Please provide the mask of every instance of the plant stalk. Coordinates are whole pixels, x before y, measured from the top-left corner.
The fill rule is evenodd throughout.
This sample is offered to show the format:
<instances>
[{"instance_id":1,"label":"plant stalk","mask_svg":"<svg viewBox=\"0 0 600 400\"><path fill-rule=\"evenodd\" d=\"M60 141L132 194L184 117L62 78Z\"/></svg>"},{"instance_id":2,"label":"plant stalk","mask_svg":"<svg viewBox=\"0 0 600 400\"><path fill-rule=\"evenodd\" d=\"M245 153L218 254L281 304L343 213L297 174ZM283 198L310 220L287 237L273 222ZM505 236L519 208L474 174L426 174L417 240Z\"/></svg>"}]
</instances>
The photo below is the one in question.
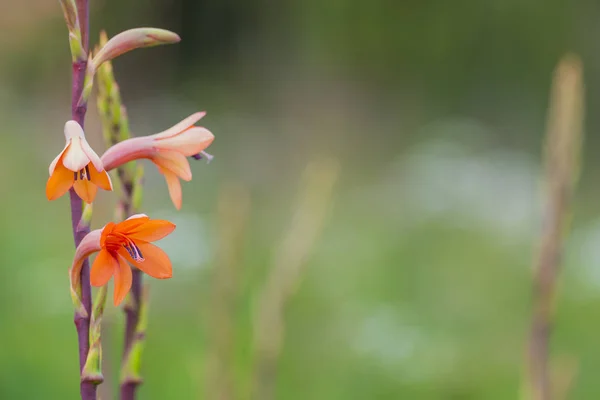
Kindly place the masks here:
<instances>
[{"instance_id":1,"label":"plant stalk","mask_svg":"<svg viewBox=\"0 0 600 400\"><path fill-rule=\"evenodd\" d=\"M148 284L143 287L140 287L139 298L136 309L135 318L135 328L131 335L129 346L125 350L121 372L120 400L135 400L137 387L143 382L140 372L141 360L143 352L148 319L148 313L149 293Z\"/></svg>"},{"instance_id":2,"label":"plant stalk","mask_svg":"<svg viewBox=\"0 0 600 400\"><path fill-rule=\"evenodd\" d=\"M81 299L87 315L82 315L76 312L74 317L74 321L77 331L79 354L80 373L82 373L89 353L89 340L90 318L92 314L92 302L90 278L89 261L85 260L81 272ZM87 106L78 104L83 88L87 64L86 58L73 61L72 68L72 101L71 106L72 118L83 127ZM89 228L78 229L82 214L82 201L72 187L69 193L70 197L72 228L75 245L77 247L85 235L89 232ZM89 0L76 0L84 49L88 49L88 38ZM82 400L96 400L96 382L86 380L82 378L80 384L80 392Z\"/></svg>"}]
</instances>

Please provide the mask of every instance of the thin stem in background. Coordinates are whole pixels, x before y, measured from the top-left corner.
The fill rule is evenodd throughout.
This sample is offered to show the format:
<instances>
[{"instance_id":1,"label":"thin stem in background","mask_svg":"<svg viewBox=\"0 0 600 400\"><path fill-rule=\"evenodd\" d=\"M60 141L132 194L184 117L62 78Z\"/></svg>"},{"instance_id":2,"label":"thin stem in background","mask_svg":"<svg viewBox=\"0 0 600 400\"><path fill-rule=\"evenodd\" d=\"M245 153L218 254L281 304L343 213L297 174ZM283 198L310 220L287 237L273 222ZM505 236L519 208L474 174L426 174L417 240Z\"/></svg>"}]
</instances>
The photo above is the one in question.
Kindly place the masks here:
<instances>
[{"instance_id":1,"label":"thin stem in background","mask_svg":"<svg viewBox=\"0 0 600 400\"><path fill-rule=\"evenodd\" d=\"M252 399L261 400L271 400L275 398L275 389L277 365L283 344L285 330L284 317L285 307L301 281L307 260L320 235L327 212L330 207L334 184L337 179L339 166L330 160L310 163L305 170L304 183L299 196L299 202L290 227L274 257L272 268L268 275L266 283L260 294L254 326L254 338L255 358Z\"/></svg>"},{"instance_id":2,"label":"thin stem in background","mask_svg":"<svg viewBox=\"0 0 600 400\"><path fill-rule=\"evenodd\" d=\"M231 400L236 398L235 363L234 355L235 341L235 324L236 304L240 291L239 278L242 273L242 256L244 245L245 230L250 210L250 197L248 192L244 187L235 185L226 185L220 190L218 205L218 244L211 285L212 289L207 323L208 341L205 386L205 400Z\"/></svg>"},{"instance_id":3,"label":"thin stem in background","mask_svg":"<svg viewBox=\"0 0 600 400\"><path fill-rule=\"evenodd\" d=\"M101 400L107 400L114 399L114 387L113 380L114 376L113 361L114 352L112 350L109 342L109 351L105 351L105 347L103 345L102 358L102 370L104 377L103 384L98 386L98 398ZM102 321L102 331L101 333L103 338L111 338L112 333L117 326L111 318Z\"/></svg>"},{"instance_id":4,"label":"thin stem in background","mask_svg":"<svg viewBox=\"0 0 600 400\"><path fill-rule=\"evenodd\" d=\"M128 358L132 356L132 350L136 340L142 341L146 338L142 336L136 338L136 331L138 328L140 316L140 310L142 306L142 276L141 271L134 269L132 272L132 285L128 304L123 308L126 316L126 321L122 363L127 364ZM134 400L136 397L136 390L141 383L141 379L134 379L127 377L121 382L120 391L120 400Z\"/></svg>"},{"instance_id":5,"label":"thin stem in background","mask_svg":"<svg viewBox=\"0 0 600 400\"><path fill-rule=\"evenodd\" d=\"M584 94L581 62L576 56L566 56L560 62L555 72L550 102L546 142L545 167L545 208L543 214L543 225L540 241L539 254L535 263L535 271L533 301L533 312L528 351L529 359L528 393L532 400L549 400L553 398L553 386L550 378L549 355L549 344L556 288L563 246L568 227L570 208L577 179L580 162L580 154L582 138L583 110L583 98Z\"/></svg>"},{"instance_id":6,"label":"thin stem in background","mask_svg":"<svg viewBox=\"0 0 600 400\"><path fill-rule=\"evenodd\" d=\"M138 319L128 353L123 361L123 366L122 373L126 374L121 381L120 393L121 399L134 399L136 396L136 391L138 386L142 381L139 369L140 362L143 351L148 321L149 288L146 284L142 289L138 310Z\"/></svg>"}]
</instances>

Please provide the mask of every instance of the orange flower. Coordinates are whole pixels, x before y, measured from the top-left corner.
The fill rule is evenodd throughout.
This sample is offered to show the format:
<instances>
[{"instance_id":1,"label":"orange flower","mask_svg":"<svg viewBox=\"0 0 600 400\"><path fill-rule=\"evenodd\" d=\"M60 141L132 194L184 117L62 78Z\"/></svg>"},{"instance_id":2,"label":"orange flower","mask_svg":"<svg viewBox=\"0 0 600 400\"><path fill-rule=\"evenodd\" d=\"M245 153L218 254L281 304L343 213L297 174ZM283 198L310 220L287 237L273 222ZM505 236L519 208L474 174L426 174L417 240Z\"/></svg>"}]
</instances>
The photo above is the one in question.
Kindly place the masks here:
<instances>
[{"instance_id":1,"label":"orange flower","mask_svg":"<svg viewBox=\"0 0 600 400\"><path fill-rule=\"evenodd\" d=\"M105 170L100 159L87 142L82 127L75 121L71 120L66 123L64 129L66 144L61 153L54 159L49 168L49 177L46 187L46 193L48 200L54 200L60 197L73 187L78 196L87 203L92 203L95 197L98 186L108 191L112 191L112 184L109 175Z\"/></svg>"},{"instance_id":2,"label":"orange flower","mask_svg":"<svg viewBox=\"0 0 600 400\"><path fill-rule=\"evenodd\" d=\"M205 128L193 125L204 116L205 112L199 112L190 116L169 129L153 135L128 139L116 144L110 148L102 155L101 160L107 170L111 170L129 161L144 158L150 159L165 177L171 198L176 208L181 209L182 197L181 185L179 179L190 181L192 177L190 166L186 157L196 156L203 152L214 140L214 135Z\"/></svg>"},{"instance_id":3,"label":"orange flower","mask_svg":"<svg viewBox=\"0 0 600 400\"><path fill-rule=\"evenodd\" d=\"M120 223L109 222L103 229L90 232L82 241L76 251L74 262L70 272L71 276L71 288L74 293L78 293L80 271L84 260L94 252L99 252L91 267L90 281L93 286L104 286L114 275L114 304L119 305L130 290L132 283L132 275L129 263L152 277L159 279L166 279L172 277L172 265L166 253L150 242L164 238L176 228L174 224L165 220L151 220L145 214L137 214Z\"/></svg>"}]
</instances>

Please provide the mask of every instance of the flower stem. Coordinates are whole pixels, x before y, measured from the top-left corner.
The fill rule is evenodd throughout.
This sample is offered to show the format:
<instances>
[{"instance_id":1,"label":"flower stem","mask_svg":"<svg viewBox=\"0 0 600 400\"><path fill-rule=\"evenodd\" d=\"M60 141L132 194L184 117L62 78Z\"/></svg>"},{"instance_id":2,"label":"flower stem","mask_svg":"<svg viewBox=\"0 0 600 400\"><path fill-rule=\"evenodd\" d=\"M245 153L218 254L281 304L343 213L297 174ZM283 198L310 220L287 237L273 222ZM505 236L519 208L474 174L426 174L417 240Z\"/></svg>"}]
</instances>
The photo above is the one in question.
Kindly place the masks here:
<instances>
[{"instance_id":1,"label":"flower stem","mask_svg":"<svg viewBox=\"0 0 600 400\"><path fill-rule=\"evenodd\" d=\"M74 318L74 322L77 330L79 353L80 374L82 373L89 353L89 340L90 318L92 314L92 301L88 259L83 264L81 272L81 298L86 315L76 312ZM78 104L82 92L87 64L87 58L73 60L72 69L72 119L76 121L83 127L87 106ZM75 244L76 247L88 232L89 228L78 229L82 214L82 201L71 187L70 196L72 227ZM88 47L88 40L89 0L76 0L83 46L86 51ZM97 383L81 378L80 391L82 400L95 400Z\"/></svg>"},{"instance_id":2,"label":"flower stem","mask_svg":"<svg viewBox=\"0 0 600 400\"><path fill-rule=\"evenodd\" d=\"M135 400L137 387L142 383L142 378L140 373L141 359L143 352L147 322L149 295L148 286L142 287L141 280L141 273L138 272L138 281L137 288L132 285L132 296L129 301L136 301L135 309L130 312L128 306L126 309L127 316L126 331L126 344L122 361L120 395L120 400ZM136 275L134 274L133 279L135 284Z\"/></svg>"},{"instance_id":3,"label":"flower stem","mask_svg":"<svg viewBox=\"0 0 600 400\"><path fill-rule=\"evenodd\" d=\"M123 360L124 364L129 352L130 352L139 318L141 300L141 274L139 270L136 269L132 271L132 285L129 299L128 300L128 304L123 308L126 316L126 321L124 343Z\"/></svg>"}]
</instances>

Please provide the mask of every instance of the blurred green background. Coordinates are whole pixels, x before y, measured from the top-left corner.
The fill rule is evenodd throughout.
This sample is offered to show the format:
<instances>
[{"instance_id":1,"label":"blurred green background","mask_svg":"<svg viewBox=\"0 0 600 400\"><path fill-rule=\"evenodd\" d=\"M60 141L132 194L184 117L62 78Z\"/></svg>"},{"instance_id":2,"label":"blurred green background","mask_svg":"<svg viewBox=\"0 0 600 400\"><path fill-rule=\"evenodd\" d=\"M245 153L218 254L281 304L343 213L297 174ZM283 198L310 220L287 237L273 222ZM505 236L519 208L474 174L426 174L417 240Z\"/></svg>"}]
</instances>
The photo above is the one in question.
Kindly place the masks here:
<instances>
[{"instance_id":1,"label":"blurred green background","mask_svg":"<svg viewBox=\"0 0 600 400\"><path fill-rule=\"evenodd\" d=\"M131 27L157 26L181 33L181 44L133 52L115 60L114 67L135 135L159 132L197 110L209 112L201 123L215 134L213 163L193 162L194 181L183 185L183 209L174 211L162 176L148 163L144 211L152 217L173 219L179 229L160 244L174 260L173 279L151 282L152 299L140 399L358 399L518 399L530 316L531 269L540 225L541 154L552 71L563 53L576 51L584 62L587 112L583 170L561 280L551 354L559 375L571 380L568 399L591 399L600 397L600 345L600 236L597 140L600 82L599 33L600 3L593 1L458 1L258 0L162 0L146 1L92 0L91 42L104 27L110 36ZM70 59L66 30L57 1L31 0L18 2L0 1L0 118L3 127L0 155L0 213L0 399L78 399L77 347L67 275L73 251L67 198L49 203L44 196L47 166L63 146L63 125L70 116ZM330 203L319 188L313 193L328 211L311 237L293 236L294 220L310 218L301 213L305 167L324 158L340 166ZM117 385L123 323L122 312L109 304L105 318L105 383L101 391L104 400ZM88 140L99 153L105 149L94 103L85 122ZM101 192L95 205L94 227L112 219L115 198ZM293 274L278 260L289 234L292 244L308 240L304 253L286 255L299 266ZM278 279L282 275L292 289L270 301L267 288L277 291Z\"/></svg>"}]
</instances>

